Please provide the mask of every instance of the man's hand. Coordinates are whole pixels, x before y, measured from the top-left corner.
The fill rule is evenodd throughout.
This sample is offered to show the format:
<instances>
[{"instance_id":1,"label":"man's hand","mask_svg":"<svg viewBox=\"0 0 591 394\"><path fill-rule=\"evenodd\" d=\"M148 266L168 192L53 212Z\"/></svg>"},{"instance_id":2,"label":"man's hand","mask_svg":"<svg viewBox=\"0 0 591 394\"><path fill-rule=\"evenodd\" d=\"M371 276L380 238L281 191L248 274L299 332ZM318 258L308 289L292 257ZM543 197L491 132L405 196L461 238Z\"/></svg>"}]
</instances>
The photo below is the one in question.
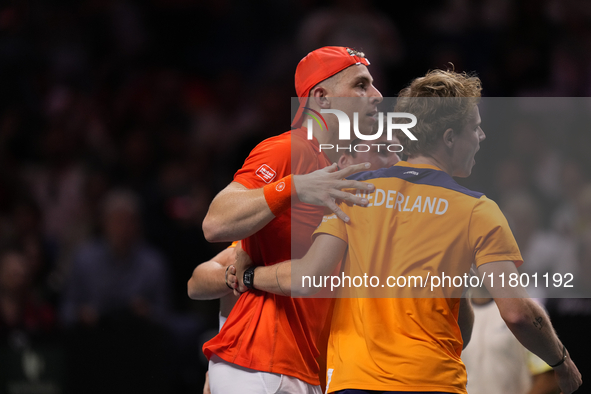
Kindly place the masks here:
<instances>
[{"instance_id":1,"label":"man's hand","mask_svg":"<svg viewBox=\"0 0 591 394\"><path fill-rule=\"evenodd\" d=\"M357 172L366 171L370 168L370 163L364 163L350 166L342 170L338 170L337 163L316 171L309 174L293 176L293 182L296 189L299 200L305 203L325 206L332 210L340 219L347 222L351 219L340 209L336 203L336 199L366 207L369 200L341 190L342 189L357 189L365 192L374 190L374 185L368 183L343 179Z\"/></svg>"},{"instance_id":2,"label":"man's hand","mask_svg":"<svg viewBox=\"0 0 591 394\"><path fill-rule=\"evenodd\" d=\"M232 286L234 290L234 294L238 296L243 293L249 290L243 283L243 278L245 270L253 264L253 262L248 254L240 247L236 247L236 259L234 264L229 268L228 273L228 282L230 286Z\"/></svg>"},{"instance_id":3,"label":"man's hand","mask_svg":"<svg viewBox=\"0 0 591 394\"><path fill-rule=\"evenodd\" d=\"M250 189L237 182L232 182L217 195L212 202L203 223L204 236L210 242L232 241L238 239L244 239L254 234L273 220L275 216L269 207L264 194L264 188ZM342 179L357 172L369 169L370 163L349 166L343 170L337 171L337 165L335 164L309 174L292 176L299 200L305 203L328 207L341 219L348 223L349 219L336 204L336 199L340 199L346 202L364 206L368 204L368 200L341 190L342 189L356 189L365 192L374 190L374 186L368 183Z\"/></svg>"},{"instance_id":4,"label":"man's hand","mask_svg":"<svg viewBox=\"0 0 591 394\"><path fill-rule=\"evenodd\" d=\"M581 386L582 382L582 378L580 373L572 360L568 354L567 358L563 364L555 368L554 369L556 378L559 386L563 394L569 394L577 390Z\"/></svg>"}]
</instances>

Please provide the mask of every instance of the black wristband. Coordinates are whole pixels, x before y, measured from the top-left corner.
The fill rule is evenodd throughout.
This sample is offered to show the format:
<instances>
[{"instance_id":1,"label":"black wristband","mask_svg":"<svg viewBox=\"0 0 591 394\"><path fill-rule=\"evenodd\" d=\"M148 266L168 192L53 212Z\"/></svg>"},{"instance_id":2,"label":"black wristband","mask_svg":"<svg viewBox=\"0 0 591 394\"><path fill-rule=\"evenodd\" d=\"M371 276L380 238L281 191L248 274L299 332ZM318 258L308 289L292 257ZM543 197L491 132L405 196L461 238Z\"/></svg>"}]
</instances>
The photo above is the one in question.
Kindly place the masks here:
<instances>
[{"instance_id":1,"label":"black wristband","mask_svg":"<svg viewBox=\"0 0 591 394\"><path fill-rule=\"evenodd\" d=\"M246 269L243 276L243 282L245 286L249 289L254 289L254 271L256 267L256 266L253 265Z\"/></svg>"},{"instance_id":2,"label":"black wristband","mask_svg":"<svg viewBox=\"0 0 591 394\"><path fill-rule=\"evenodd\" d=\"M558 367L559 366L563 364L567 358L567 355L565 345L563 345L563 355L561 360L557 363L553 365L548 365L552 368Z\"/></svg>"}]
</instances>

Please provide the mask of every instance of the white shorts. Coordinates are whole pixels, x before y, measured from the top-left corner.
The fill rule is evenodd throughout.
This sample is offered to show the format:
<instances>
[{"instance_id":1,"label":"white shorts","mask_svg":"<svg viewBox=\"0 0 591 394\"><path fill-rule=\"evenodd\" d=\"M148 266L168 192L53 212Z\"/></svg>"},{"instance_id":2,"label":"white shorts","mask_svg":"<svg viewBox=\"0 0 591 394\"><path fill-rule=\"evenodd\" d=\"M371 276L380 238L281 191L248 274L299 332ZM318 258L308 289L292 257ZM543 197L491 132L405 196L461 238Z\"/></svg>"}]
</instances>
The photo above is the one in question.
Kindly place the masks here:
<instances>
[{"instance_id":1,"label":"white shorts","mask_svg":"<svg viewBox=\"0 0 591 394\"><path fill-rule=\"evenodd\" d=\"M229 394L233 393L248 394L322 394L320 386L316 386L309 384L294 377L272 373L264 372L246 368L227 362L215 355L212 355L209 364L209 375L210 389L212 394Z\"/></svg>"}]
</instances>

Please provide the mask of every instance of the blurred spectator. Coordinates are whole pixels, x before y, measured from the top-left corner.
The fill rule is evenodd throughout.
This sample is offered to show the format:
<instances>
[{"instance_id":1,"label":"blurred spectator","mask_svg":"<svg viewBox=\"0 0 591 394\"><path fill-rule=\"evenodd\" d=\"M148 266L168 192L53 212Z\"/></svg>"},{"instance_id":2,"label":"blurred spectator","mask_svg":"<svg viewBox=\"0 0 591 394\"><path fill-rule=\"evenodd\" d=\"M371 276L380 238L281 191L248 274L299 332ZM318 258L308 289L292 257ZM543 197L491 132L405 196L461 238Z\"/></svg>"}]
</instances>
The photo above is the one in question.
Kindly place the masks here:
<instances>
[{"instance_id":1,"label":"blurred spectator","mask_svg":"<svg viewBox=\"0 0 591 394\"><path fill-rule=\"evenodd\" d=\"M401 61L404 53L403 44L399 36L396 26L388 16L377 11L371 1L361 2L353 0L334 0L329 7L319 9L308 16L301 23L297 39L302 55L324 46L346 46L364 52L372 63L371 71L377 86L385 86L387 82L387 76L384 71L388 67Z\"/></svg>"},{"instance_id":2,"label":"blurred spectator","mask_svg":"<svg viewBox=\"0 0 591 394\"><path fill-rule=\"evenodd\" d=\"M92 326L105 315L122 311L128 311L138 316L147 317L155 321L164 321L169 310L168 278L164 260L159 253L141 241L141 229L138 200L132 193L124 191L113 191L105 197L103 208L103 236L82 245L76 253L64 295L62 313L63 320L68 325L78 322Z\"/></svg>"},{"instance_id":3,"label":"blurred spectator","mask_svg":"<svg viewBox=\"0 0 591 394\"><path fill-rule=\"evenodd\" d=\"M86 173L83 163L76 159L80 151L79 140L80 136L75 129L75 119L64 120L76 110L69 107L69 113L62 118L52 120L48 129L39 142L42 156L45 162L39 163L28 163L22 170L22 177L30 195L43 213L43 235L51 244L55 245L58 260L67 259L73 246L87 235L84 230L86 217L84 213L84 197L83 193L86 180ZM75 100L72 96L69 101Z\"/></svg>"},{"instance_id":4,"label":"blurred spectator","mask_svg":"<svg viewBox=\"0 0 591 394\"><path fill-rule=\"evenodd\" d=\"M580 267L580 277L576 279L578 285L585 289L591 288L591 228L588 228L582 235L580 239L579 245ZM591 306L587 312L591 316Z\"/></svg>"},{"instance_id":5,"label":"blurred spectator","mask_svg":"<svg viewBox=\"0 0 591 394\"><path fill-rule=\"evenodd\" d=\"M564 197L561 201L560 206L556 209L552 218L552 224L555 229L560 232L574 237L578 237L591 227L591 184L584 185L585 180L577 163L570 162L565 166L565 170L563 176L563 183L565 187Z\"/></svg>"},{"instance_id":6,"label":"blurred spectator","mask_svg":"<svg viewBox=\"0 0 591 394\"><path fill-rule=\"evenodd\" d=\"M13 226L11 228L11 234L7 237L14 245L18 245L22 250L30 264L31 276L35 288L39 296L55 305L58 291L61 289L52 272L55 268L54 264L55 262L56 245L51 243L46 237L43 230L43 213L35 202L30 199L20 198L15 203L12 209L11 222Z\"/></svg>"},{"instance_id":7,"label":"blurred spectator","mask_svg":"<svg viewBox=\"0 0 591 394\"><path fill-rule=\"evenodd\" d=\"M542 275L548 273L551 278L554 273L572 274L574 278L578 278L578 261L576 241L570 237L552 230L544 230L541 225L538 204L531 195L523 193L510 195L503 199L499 204L508 221L523 256L524 264L520 267L520 271L532 275L537 273L538 280L542 283ZM557 288L542 286L534 286L534 280L529 280L528 294L535 298L546 298L565 293L552 293Z\"/></svg>"},{"instance_id":8,"label":"blurred spectator","mask_svg":"<svg viewBox=\"0 0 591 394\"><path fill-rule=\"evenodd\" d=\"M2 368L0 375L0 392L7 393L14 392L14 388L18 387L19 392L63 392L65 388L65 365L64 350L58 335L54 310L52 306L38 297L33 284L33 268L23 252L14 248L8 248L0 252L0 364Z\"/></svg>"},{"instance_id":9,"label":"blurred spectator","mask_svg":"<svg viewBox=\"0 0 591 394\"><path fill-rule=\"evenodd\" d=\"M127 191L115 190L107 194L103 203L102 214L103 235L82 245L75 254L62 305L62 317L65 324L71 328L68 341L72 379L72 392L102 393L106 392L125 393L130 392L165 393L169 387L166 346L169 341L167 332L164 328L169 318L168 276L164 261L160 254L141 241L141 226L139 218L139 203L135 195Z\"/></svg>"},{"instance_id":10,"label":"blurred spectator","mask_svg":"<svg viewBox=\"0 0 591 394\"><path fill-rule=\"evenodd\" d=\"M157 180L146 200L145 215L145 229L151 243L163 251L172 263L169 271L171 284L176 289L186 285L186 279L194 267L196 256L211 250L212 245L206 242L202 234L201 225L210 201L213 197L201 180L202 176L198 171L191 172L191 164L174 160L163 163L157 174ZM189 302L185 293L175 292L174 305L185 305Z\"/></svg>"},{"instance_id":11,"label":"blurred spectator","mask_svg":"<svg viewBox=\"0 0 591 394\"><path fill-rule=\"evenodd\" d=\"M49 333L56 328L56 322L54 310L52 306L38 298L33 287L32 266L23 252L11 248L0 252L0 339L4 345L13 338L13 334L21 332L28 336L42 335Z\"/></svg>"},{"instance_id":12,"label":"blurred spectator","mask_svg":"<svg viewBox=\"0 0 591 394\"><path fill-rule=\"evenodd\" d=\"M526 193L528 190L528 184L526 178L526 171L523 165L517 160L513 158L509 158L502 161L496 167L494 175L494 190L502 194L501 199L505 196L522 193Z\"/></svg>"}]
</instances>

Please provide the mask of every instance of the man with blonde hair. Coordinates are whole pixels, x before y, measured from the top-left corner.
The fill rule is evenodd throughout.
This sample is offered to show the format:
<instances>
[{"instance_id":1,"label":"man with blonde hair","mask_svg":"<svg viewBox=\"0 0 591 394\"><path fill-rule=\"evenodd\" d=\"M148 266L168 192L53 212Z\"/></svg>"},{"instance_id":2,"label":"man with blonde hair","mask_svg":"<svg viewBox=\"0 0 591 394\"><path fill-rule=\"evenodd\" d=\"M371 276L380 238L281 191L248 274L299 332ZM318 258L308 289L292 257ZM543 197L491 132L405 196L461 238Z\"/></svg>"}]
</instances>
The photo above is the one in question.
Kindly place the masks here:
<instances>
[{"instance_id":1,"label":"man with blonde hair","mask_svg":"<svg viewBox=\"0 0 591 394\"><path fill-rule=\"evenodd\" d=\"M490 272L496 277L516 273L522 257L506 220L496 204L481 193L469 190L456 183L452 177L468 177L475 163L474 157L484 139L478 107L482 84L476 76L450 71L433 70L401 91L394 111L414 114L418 121L411 131L418 140L412 142L402 131L396 134L409 158L387 169L362 173L349 177L359 181L371 181L377 189L366 197L370 202L367 208L342 203L342 210L351 217L351 226L328 214L315 232L315 239L308 253L301 259L255 269L254 289L289 295L293 291L312 294L319 289L303 283L303 276L326 277L342 259L346 275L374 274L384 283L391 278L462 277L475 263L481 276ZM384 298L385 285L373 284L356 292L349 287L346 298L337 298L333 313L328 350L327 392L345 394L378 393L466 393L466 372L460 357L463 343L458 323L461 290L424 287L393 289L390 298ZM503 319L520 342L554 368L559 385L565 394L575 391L581 385L581 376L554 331L546 313L520 288L500 288L487 283ZM237 280L250 262L240 252L237 264Z\"/></svg>"}]
</instances>

